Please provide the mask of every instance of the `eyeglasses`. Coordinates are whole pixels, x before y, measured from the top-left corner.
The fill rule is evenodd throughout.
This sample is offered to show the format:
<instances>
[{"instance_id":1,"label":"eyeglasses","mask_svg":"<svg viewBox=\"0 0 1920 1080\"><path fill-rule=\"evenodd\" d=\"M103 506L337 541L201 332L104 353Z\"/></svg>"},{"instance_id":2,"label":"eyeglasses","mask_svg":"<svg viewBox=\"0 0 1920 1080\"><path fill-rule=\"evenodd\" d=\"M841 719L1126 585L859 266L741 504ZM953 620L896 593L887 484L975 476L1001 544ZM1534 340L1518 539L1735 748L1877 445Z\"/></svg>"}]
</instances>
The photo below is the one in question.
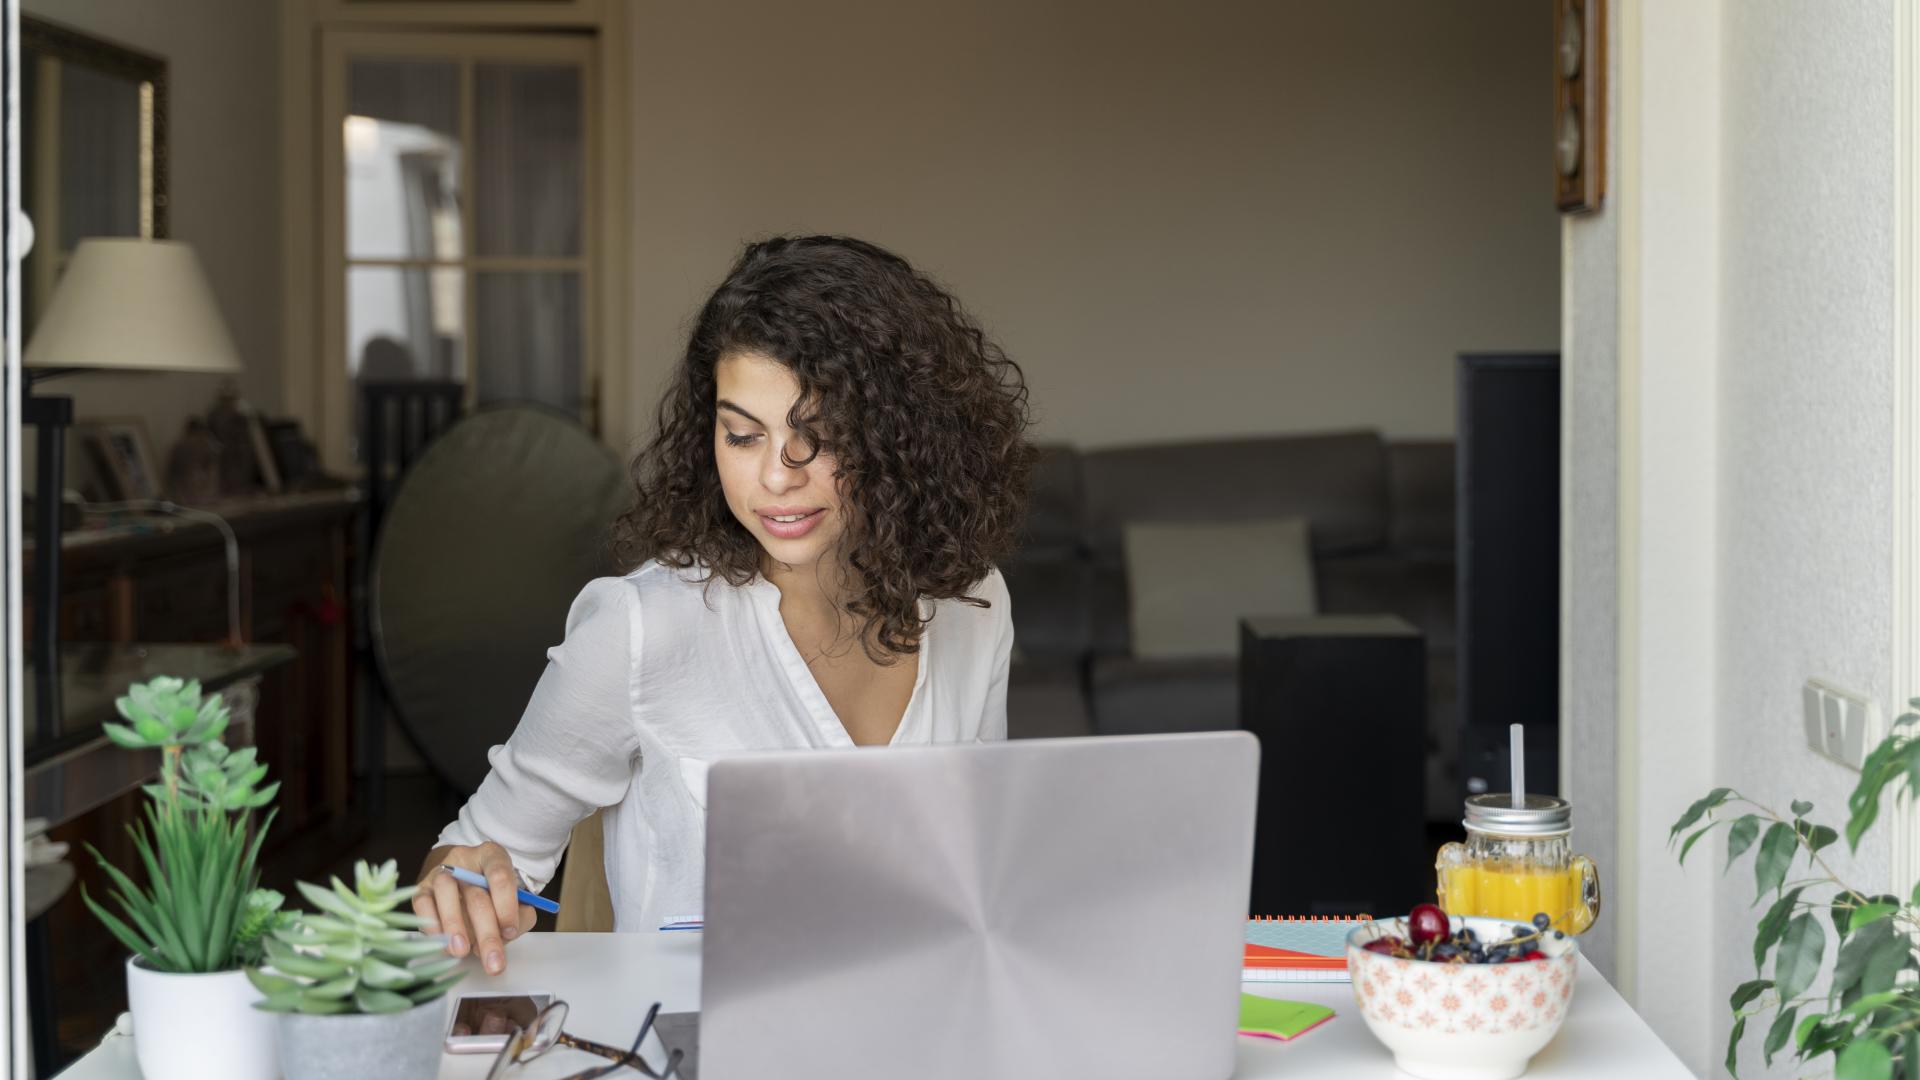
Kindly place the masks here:
<instances>
[{"instance_id":1,"label":"eyeglasses","mask_svg":"<svg viewBox=\"0 0 1920 1080\"><path fill-rule=\"evenodd\" d=\"M657 1002L650 1008L631 1048L626 1050L573 1037L562 1030L569 1009L565 1002L556 1000L539 1011L527 1026L515 1029L487 1074L487 1080L497 1080L508 1075L511 1067L528 1062L557 1047L581 1050L608 1059L610 1064L571 1074L563 1080L590 1080L630 1067L655 1080L667 1080L675 1075L683 1056L683 1050L671 1049L664 1067L657 1070L640 1056L640 1048L651 1031L661 1007Z\"/></svg>"}]
</instances>

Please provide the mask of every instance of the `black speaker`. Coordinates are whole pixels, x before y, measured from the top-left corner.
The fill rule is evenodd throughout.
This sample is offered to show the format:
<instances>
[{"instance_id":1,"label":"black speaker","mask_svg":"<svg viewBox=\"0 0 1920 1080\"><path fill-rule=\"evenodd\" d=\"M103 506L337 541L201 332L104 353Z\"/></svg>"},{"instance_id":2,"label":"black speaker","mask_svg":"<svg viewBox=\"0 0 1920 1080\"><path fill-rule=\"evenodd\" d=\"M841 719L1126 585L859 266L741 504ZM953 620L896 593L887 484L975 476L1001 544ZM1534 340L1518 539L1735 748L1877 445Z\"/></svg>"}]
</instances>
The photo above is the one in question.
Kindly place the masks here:
<instances>
[{"instance_id":1,"label":"black speaker","mask_svg":"<svg viewBox=\"0 0 1920 1080\"><path fill-rule=\"evenodd\" d=\"M1458 655L1463 795L1509 789L1509 724L1525 726L1527 788L1540 793L1558 793L1561 395L1560 357L1550 354L1463 354L1458 357L1457 491Z\"/></svg>"}]
</instances>

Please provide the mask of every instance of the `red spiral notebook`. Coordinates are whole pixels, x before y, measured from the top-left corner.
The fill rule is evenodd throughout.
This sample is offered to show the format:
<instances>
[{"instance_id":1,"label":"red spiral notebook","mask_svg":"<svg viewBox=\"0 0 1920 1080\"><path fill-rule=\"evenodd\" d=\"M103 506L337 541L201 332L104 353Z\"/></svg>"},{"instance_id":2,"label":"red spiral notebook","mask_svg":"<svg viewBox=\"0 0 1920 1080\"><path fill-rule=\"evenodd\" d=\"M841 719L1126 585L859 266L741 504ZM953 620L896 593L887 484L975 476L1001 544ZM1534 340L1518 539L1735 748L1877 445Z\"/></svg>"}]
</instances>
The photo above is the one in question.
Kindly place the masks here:
<instances>
[{"instance_id":1,"label":"red spiral notebook","mask_svg":"<svg viewBox=\"0 0 1920 1080\"><path fill-rule=\"evenodd\" d=\"M1247 922L1243 974L1243 982L1350 982L1346 958L1346 939L1353 929L1372 919L1369 915L1351 916L1254 917Z\"/></svg>"}]
</instances>

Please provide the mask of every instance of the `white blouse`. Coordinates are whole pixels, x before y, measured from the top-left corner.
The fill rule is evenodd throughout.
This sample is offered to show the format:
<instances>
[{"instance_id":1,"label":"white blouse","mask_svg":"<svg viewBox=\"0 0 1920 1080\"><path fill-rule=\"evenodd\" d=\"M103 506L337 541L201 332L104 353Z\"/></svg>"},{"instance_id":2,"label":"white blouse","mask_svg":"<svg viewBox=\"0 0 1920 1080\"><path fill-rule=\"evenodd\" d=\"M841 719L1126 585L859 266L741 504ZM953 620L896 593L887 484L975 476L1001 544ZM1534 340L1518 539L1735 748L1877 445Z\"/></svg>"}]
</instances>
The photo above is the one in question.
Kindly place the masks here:
<instances>
[{"instance_id":1,"label":"white blouse","mask_svg":"<svg viewBox=\"0 0 1920 1080\"><path fill-rule=\"evenodd\" d=\"M603 807L604 860L617 931L655 929L668 918L703 913L706 771L712 760L742 751L854 746L785 628L778 587L761 577L740 588L650 561L624 577L590 581L571 606L563 643L548 651L549 662L514 733L488 753L491 771L435 845L501 844L535 892L546 888L576 823ZM973 592L992 606L921 600L922 613L933 615L923 633L914 688L891 745L917 745L1005 739L1008 666L1013 639L1008 592L996 569Z\"/></svg>"}]
</instances>

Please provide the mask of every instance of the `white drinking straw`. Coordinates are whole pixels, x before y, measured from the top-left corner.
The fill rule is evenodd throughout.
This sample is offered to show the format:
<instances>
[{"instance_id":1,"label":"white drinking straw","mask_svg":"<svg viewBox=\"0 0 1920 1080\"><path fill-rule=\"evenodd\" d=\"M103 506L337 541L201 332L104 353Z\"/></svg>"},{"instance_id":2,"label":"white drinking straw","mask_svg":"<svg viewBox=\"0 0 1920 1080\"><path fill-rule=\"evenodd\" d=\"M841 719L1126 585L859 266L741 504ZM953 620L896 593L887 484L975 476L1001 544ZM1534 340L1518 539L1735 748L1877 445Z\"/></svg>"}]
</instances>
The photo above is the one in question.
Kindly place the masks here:
<instances>
[{"instance_id":1,"label":"white drinking straw","mask_svg":"<svg viewBox=\"0 0 1920 1080\"><path fill-rule=\"evenodd\" d=\"M1524 728L1521 723L1510 724L1510 743L1511 793L1512 807L1516 809L1524 808L1525 776L1524 749Z\"/></svg>"}]
</instances>

